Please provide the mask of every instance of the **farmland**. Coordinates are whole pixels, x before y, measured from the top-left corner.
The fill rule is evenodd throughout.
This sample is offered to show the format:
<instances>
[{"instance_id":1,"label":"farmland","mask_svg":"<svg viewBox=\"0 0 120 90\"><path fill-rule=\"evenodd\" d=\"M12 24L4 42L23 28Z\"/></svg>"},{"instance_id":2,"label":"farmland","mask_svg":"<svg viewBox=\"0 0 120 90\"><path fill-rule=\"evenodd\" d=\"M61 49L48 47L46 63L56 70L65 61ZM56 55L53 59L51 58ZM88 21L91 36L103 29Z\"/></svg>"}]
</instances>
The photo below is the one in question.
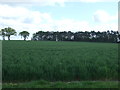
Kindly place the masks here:
<instances>
[{"instance_id":1,"label":"farmland","mask_svg":"<svg viewBox=\"0 0 120 90\"><path fill-rule=\"evenodd\" d=\"M4 83L15 82L24 82L40 80L44 80L52 82L61 81L61 82L82 81L117 81L118 79L118 44L112 43L100 43L80 42L64 42L44 41L3 41L2 43L3 47L2 56L3 69L2 67L3 81Z\"/></svg>"}]
</instances>

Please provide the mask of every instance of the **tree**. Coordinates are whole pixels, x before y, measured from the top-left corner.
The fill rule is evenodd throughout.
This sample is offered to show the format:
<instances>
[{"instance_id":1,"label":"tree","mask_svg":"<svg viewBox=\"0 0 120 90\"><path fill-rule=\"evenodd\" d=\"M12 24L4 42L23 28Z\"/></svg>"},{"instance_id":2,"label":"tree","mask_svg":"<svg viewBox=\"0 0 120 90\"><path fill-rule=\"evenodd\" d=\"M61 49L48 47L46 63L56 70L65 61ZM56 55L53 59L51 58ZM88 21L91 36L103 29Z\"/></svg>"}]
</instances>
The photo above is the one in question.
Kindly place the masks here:
<instances>
[{"instance_id":1,"label":"tree","mask_svg":"<svg viewBox=\"0 0 120 90\"><path fill-rule=\"evenodd\" d=\"M23 31L18 34L21 35L24 39L24 40L28 39L26 38L29 37L29 32L25 31Z\"/></svg>"},{"instance_id":2,"label":"tree","mask_svg":"<svg viewBox=\"0 0 120 90\"><path fill-rule=\"evenodd\" d=\"M5 31L5 36L9 37L8 38L9 41L10 39L11 34L12 35L16 35L16 33L15 29L14 29L10 27L4 29Z\"/></svg>"},{"instance_id":3,"label":"tree","mask_svg":"<svg viewBox=\"0 0 120 90\"><path fill-rule=\"evenodd\" d=\"M1 29L0 34L3 38L4 41L5 39L5 29Z\"/></svg>"},{"instance_id":4,"label":"tree","mask_svg":"<svg viewBox=\"0 0 120 90\"><path fill-rule=\"evenodd\" d=\"M51 31L53 32L49 32L47 31L48 32L40 31L39 31L33 34L33 36L32 40L43 40L58 41L80 41L95 42L109 42L113 43L118 41L119 40L120 42L120 34L117 30L117 32L112 30L111 31L107 30L109 31L102 31L104 32L97 31L99 32L91 31L92 32L87 31L83 32L84 31L75 32L67 31L69 32L63 31L65 32L60 32L56 31L58 32Z\"/></svg>"}]
</instances>

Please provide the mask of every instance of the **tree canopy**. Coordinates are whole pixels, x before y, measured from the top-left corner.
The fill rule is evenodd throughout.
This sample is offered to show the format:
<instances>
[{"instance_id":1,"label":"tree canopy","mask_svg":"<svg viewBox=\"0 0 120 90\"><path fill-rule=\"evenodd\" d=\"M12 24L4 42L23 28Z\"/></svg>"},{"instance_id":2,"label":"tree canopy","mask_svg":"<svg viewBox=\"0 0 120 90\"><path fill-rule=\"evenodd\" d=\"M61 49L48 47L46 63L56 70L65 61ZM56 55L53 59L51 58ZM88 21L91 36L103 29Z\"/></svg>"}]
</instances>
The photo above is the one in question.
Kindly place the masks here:
<instances>
[{"instance_id":1,"label":"tree canopy","mask_svg":"<svg viewBox=\"0 0 120 90\"><path fill-rule=\"evenodd\" d=\"M25 41L29 35L29 32L25 31L23 31L18 34L21 35L24 39Z\"/></svg>"},{"instance_id":2,"label":"tree canopy","mask_svg":"<svg viewBox=\"0 0 120 90\"><path fill-rule=\"evenodd\" d=\"M75 32L67 31L69 32L63 31L65 32L47 32L39 31L33 34L33 36L32 40L39 40L39 41L43 40L58 41L75 41L90 42L111 42L113 43L118 41L119 39L120 41L120 33L117 31L112 31L114 30L109 31L109 30L107 31L102 32L98 31L99 32L91 31L92 32L87 31L83 32L84 31Z\"/></svg>"},{"instance_id":3,"label":"tree canopy","mask_svg":"<svg viewBox=\"0 0 120 90\"><path fill-rule=\"evenodd\" d=\"M9 37L8 38L9 41L10 39L11 34L12 35L16 35L17 32L15 31L16 30L10 27L6 28L0 30L2 31L0 31L3 38L3 40L5 40L5 36Z\"/></svg>"}]
</instances>

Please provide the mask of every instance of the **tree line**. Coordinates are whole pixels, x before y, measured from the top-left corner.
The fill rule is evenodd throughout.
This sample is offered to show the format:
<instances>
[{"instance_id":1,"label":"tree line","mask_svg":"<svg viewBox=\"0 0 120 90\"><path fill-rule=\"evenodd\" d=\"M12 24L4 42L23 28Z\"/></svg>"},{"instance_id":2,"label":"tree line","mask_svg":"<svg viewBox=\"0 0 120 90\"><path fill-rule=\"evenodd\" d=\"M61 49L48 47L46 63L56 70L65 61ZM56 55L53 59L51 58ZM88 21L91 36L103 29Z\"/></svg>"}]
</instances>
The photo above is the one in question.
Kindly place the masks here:
<instances>
[{"instance_id":1,"label":"tree line","mask_svg":"<svg viewBox=\"0 0 120 90\"><path fill-rule=\"evenodd\" d=\"M120 40L120 33L117 31L110 30L112 31L107 30L109 31L105 31L101 32L99 31L97 32L93 31L87 32L89 31L82 32L84 31L75 32L67 31L69 32L63 31L65 32L52 32L46 31L48 32L40 31L39 31L33 34L33 36L32 40L43 41L47 40L52 41L75 41L90 42L113 42L111 43L119 42Z\"/></svg>"},{"instance_id":2,"label":"tree line","mask_svg":"<svg viewBox=\"0 0 120 90\"><path fill-rule=\"evenodd\" d=\"M120 42L120 32L111 30L107 30L107 31L100 32L99 30L98 32L92 31L87 31L83 32L83 31L76 32L66 31L61 32L55 31L57 32L53 31L39 31L33 34L32 38L31 39L31 40L38 41L75 41L90 42L112 42L110 43ZM2 37L4 41L6 36L7 38L8 36L8 40L10 40L10 36L15 35L17 35L17 32L15 31L16 30L10 27L7 28L2 29L0 30L0 34ZM28 38L30 33L27 31L23 31L18 34L23 37L25 41Z\"/></svg>"}]
</instances>

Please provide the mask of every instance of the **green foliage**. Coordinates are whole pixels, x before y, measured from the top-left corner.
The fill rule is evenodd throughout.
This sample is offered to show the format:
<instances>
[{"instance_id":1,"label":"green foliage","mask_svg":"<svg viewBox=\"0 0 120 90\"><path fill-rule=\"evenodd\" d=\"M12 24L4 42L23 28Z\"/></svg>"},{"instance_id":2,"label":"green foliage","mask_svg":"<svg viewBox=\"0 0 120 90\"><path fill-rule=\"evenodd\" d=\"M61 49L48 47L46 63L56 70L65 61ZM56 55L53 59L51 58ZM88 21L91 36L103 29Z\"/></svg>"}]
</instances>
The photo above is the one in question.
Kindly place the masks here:
<instances>
[{"instance_id":1,"label":"green foliage","mask_svg":"<svg viewBox=\"0 0 120 90\"><path fill-rule=\"evenodd\" d=\"M6 37L5 30L6 29L1 29L0 33L0 37L1 35L4 41L5 39L5 35Z\"/></svg>"},{"instance_id":2,"label":"green foliage","mask_svg":"<svg viewBox=\"0 0 120 90\"><path fill-rule=\"evenodd\" d=\"M44 81L32 81L31 82L23 83L4 83L3 85L3 89L6 88L118 88L118 82L116 81L106 81L108 82L100 81L79 81L75 82L77 81L67 82L59 82L61 81L57 82L49 82L45 81L44 82L48 82L46 83L40 83L42 82Z\"/></svg>"},{"instance_id":3,"label":"green foliage","mask_svg":"<svg viewBox=\"0 0 120 90\"><path fill-rule=\"evenodd\" d=\"M104 43L100 43L70 42L48 42L32 41L28 42L22 41L3 41L3 63L3 72L2 70L3 78L3 82L17 82L24 81L39 80L58 81L69 81L88 80L117 80L118 78L118 44Z\"/></svg>"},{"instance_id":4,"label":"green foliage","mask_svg":"<svg viewBox=\"0 0 120 90\"><path fill-rule=\"evenodd\" d=\"M5 40L5 36L7 36L9 41L10 39L11 34L12 35L16 35L16 33L15 29L14 29L10 27L2 29L1 28L0 35L2 35L4 41Z\"/></svg>"},{"instance_id":5,"label":"green foliage","mask_svg":"<svg viewBox=\"0 0 120 90\"><path fill-rule=\"evenodd\" d=\"M43 31L39 31L33 34L32 40L47 41L73 41L88 42L109 42L113 43L120 42L120 32L111 30L112 31L107 30L109 31L102 31L104 32L97 31L99 32L91 31L87 31L83 32L83 31L74 32L68 31L60 32L56 31L58 32L54 32L52 31L53 32L47 31L48 32Z\"/></svg>"},{"instance_id":6,"label":"green foliage","mask_svg":"<svg viewBox=\"0 0 120 90\"><path fill-rule=\"evenodd\" d=\"M6 28L5 27L6 36L15 35L16 33L16 31L10 27Z\"/></svg>"},{"instance_id":7,"label":"green foliage","mask_svg":"<svg viewBox=\"0 0 120 90\"><path fill-rule=\"evenodd\" d=\"M18 34L21 35L24 39L25 41L28 36L29 36L29 32L25 31L23 31Z\"/></svg>"}]
</instances>

